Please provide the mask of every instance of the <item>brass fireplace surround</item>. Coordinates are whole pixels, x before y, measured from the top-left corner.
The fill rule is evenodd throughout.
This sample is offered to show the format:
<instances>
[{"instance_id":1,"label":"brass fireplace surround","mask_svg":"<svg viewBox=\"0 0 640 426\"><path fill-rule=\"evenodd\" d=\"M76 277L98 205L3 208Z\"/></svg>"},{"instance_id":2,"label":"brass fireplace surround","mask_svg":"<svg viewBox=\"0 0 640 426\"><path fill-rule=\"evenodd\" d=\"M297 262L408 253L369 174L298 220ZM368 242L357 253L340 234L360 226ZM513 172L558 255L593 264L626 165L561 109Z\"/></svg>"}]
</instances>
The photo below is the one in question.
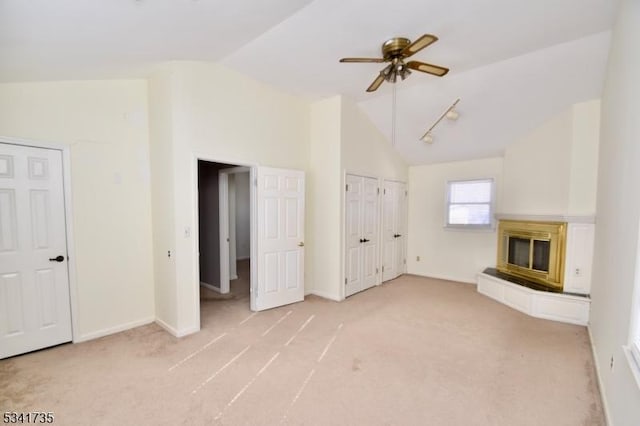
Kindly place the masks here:
<instances>
[{"instance_id":1,"label":"brass fireplace surround","mask_svg":"<svg viewBox=\"0 0 640 426\"><path fill-rule=\"evenodd\" d=\"M555 291L562 291L563 286L567 224L563 222L540 222L530 221L500 220L498 227L498 251L497 268L500 272L527 279L545 286ZM524 252L525 260L517 262L513 260L515 248L511 248L512 252L510 257L510 246L520 242L520 258L524 247L528 247L528 260ZM543 247L542 254L540 250L536 253L535 247ZM540 267L541 261L546 266ZM548 253L548 265L546 261ZM538 259L533 258L537 255Z\"/></svg>"}]
</instances>

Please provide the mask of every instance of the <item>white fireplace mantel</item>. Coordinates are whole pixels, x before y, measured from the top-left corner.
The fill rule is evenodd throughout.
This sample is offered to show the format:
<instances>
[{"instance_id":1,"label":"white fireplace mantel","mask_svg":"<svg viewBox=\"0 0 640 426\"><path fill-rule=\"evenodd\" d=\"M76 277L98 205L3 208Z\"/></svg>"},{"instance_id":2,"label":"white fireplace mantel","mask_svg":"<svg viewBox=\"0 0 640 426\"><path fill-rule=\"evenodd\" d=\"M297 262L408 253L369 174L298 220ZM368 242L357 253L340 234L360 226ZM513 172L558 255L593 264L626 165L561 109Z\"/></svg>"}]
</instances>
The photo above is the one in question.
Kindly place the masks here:
<instances>
[{"instance_id":1,"label":"white fireplace mantel","mask_svg":"<svg viewBox=\"0 0 640 426\"><path fill-rule=\"evenodd\" d=\"M582 224L595 224L596 220L595 215L528 215L518 214L500 213L496 213L494 217L498 220L514 220L523 221L562 222Z\"/></svg>"}]
</instances>

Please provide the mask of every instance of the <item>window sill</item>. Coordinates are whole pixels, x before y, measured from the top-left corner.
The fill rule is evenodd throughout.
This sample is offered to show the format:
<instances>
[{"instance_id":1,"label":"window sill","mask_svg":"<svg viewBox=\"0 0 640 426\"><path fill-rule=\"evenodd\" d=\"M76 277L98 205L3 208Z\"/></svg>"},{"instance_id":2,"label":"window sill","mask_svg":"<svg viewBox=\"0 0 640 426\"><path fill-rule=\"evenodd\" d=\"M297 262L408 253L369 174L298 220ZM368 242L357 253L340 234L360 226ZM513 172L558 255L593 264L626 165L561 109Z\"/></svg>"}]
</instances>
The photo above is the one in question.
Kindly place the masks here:
<instances>
[{"instance_id":1,"label":"window sill","mask_svg":"<svg viewBox=\"0 0 640 426\"><path fill-rule=\"evenodd\" d=\"M638 387L640 390L640 366L636 360L630 346L623 346L623 350L625 354L626 358L635 380Z\"/></svg>"}]
</instances>

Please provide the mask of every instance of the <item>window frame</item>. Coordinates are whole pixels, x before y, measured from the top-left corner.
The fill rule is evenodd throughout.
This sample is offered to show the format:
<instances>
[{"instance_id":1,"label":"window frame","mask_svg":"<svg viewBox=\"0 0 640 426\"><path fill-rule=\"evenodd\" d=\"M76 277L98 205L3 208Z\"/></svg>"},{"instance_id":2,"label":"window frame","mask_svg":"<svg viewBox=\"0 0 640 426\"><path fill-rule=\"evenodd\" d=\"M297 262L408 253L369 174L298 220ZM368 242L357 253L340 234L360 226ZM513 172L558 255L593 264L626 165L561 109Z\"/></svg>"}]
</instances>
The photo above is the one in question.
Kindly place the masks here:
<instances>
[{"instance_id":1,"label":"window frame","mask_svg":"<svg viewBox=\"0 0 640 426\"><path fill-rule=\"evenodd\" d=\"M634 289L632 295L632 301L629 332L628 344L623 347L629 366L639 388L640 388L640 230L639 230L637 254L636 255L635 277Z\"/></svg>"},{"instance_id":2,"label":"window frame","mask_svg":"<svg viewBox=\"0 0 640 426\"><path fill-rule=\"evenodd\" d=\"M495 230L495 219L494 215L495 209L495 180L492 176L485 178L447 180L445 187L444 225L445 229L458 230ZM466 183L470 184L479 183L490 183L490 198L489 202L475 203L451 203L451 190L452 184L459 184L461 183ZM450 206L453 205L489 205L489 224L454 224L450 223Z\"/></svg>"}]
</instances>

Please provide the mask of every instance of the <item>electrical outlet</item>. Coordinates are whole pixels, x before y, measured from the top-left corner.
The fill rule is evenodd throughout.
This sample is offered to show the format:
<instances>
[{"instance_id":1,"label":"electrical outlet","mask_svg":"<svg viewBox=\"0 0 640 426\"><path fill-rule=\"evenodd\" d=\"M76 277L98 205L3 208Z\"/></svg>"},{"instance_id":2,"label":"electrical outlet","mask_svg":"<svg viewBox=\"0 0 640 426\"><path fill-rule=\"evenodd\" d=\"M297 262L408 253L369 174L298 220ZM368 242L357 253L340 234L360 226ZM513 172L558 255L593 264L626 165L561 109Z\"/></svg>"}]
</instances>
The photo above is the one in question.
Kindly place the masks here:
<instances>
[{"instance_id":1,"label":"electrical outlet","mask_svg":"<svg viewBox=\"0 0 640 426\"><path fill-rule=\"evenodd\" d=\"M580 277L582 273L580 268L575 268L574 273L574 274L576 277Z\"/></svg>"},{"instance_id":2,"label":"electrical outlet","mask_svg":"<svg viewBox=\"0 0 640 426\"><path fill-rule=\"evenodd\" d=\"M420 256L416 256L416 261L420 261Z\"/></svg>"},{"instance_id":3,"label":"electrical outlet","mask_svg":"<svg viewBox=\"0 0 640 426\"><path fill-rule=\"evenodd\" d=\"M614 357L612 356L610 360L610 369L613 373L614 365Z\"/></svg>"}]
</instances>

